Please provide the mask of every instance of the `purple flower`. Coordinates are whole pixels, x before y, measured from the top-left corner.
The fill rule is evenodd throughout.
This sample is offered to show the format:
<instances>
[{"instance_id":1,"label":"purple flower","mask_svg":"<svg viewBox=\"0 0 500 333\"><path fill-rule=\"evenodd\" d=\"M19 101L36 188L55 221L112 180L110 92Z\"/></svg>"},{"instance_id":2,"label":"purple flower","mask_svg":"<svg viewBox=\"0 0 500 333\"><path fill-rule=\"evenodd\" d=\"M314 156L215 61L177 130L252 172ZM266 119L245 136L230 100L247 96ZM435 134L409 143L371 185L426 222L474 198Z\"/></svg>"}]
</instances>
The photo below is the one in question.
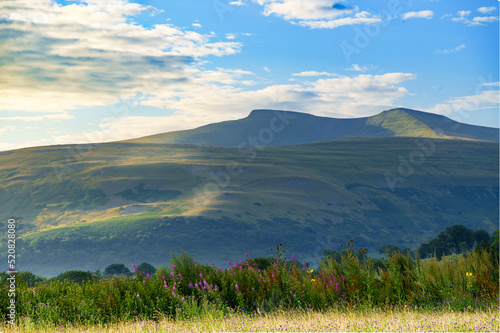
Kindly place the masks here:
<instances>
[{"instance_id":1,"label":"purple flower","mask_svg":"<svg viewBox=\"0 0 500 333\"><path fill-rule=\"evenodd\" d=\"M195 287L198 287L198 283L195 283Z\"/></svg>"},{"instance_id":2,"label":"purple flower","mask_svg":"<svg viewBox=\"0 0 500 333\"><path fill-rule=\"evenodd\" d=\"M204 278L203 277L202 273L199 274L200 278Z\"/></svg>"},{"instance_id":3,"label":"purple flower","mask_svg":"<svg viewBox=\"0 0 500 333\"><path fill-rule=\"evenodd\" d=\"M188 286L192 288L194 286L190 283Z\"/></svg>"},{"instance_id":4,"label":"purple flower","mask_svg":"<svg viewBox=\"0 0 500 333\"><path fill-rule=\"evenodd\" d=\"M145 280L143 280L143 284L145 284Z\"/></svg>"},{"instance_id":5,"label":"purple flower","mask_svg":"<svg viewBox=\"0 0 500 333\"><path fill-rule=\"evenodd\" d=\"M185 299L186 298L182 297L181 301L184 301Z\"/></svg>"},{"instance_id":6,"label":"purple flower","mask_svg":"<svg viewBox=\"0 0 500 333\"><path fill-rule=\"evenodd\" d=\"M173 290L176 290L176 287L174 285Z\"/></svg>"},{"instance_id":7,"label":"purple flower","mask_svg":"<svg viewBox=\"0 0 500 333\"><path fill-rule=\"evenodd\" d=\"M253 268L249 267L249 271L252 271L252 269Z\"/></svg>"},{"instance_id":8,"label":"purple flower","mask_svg":"<svg viewBox=\"0 0 500 333\"><path fill-rule=\"evenodd\" d=\"M170 275L173 276L174 275L173 272L170 272Z\"/></svg>"},{"instance_id":9,"label":"purple flower","mask_svg":"<svg viewBox=\"0 0 500 333\"><path fill-rule=\"evenodd\" d=\"M167 288L167 284L164 284L164 287Z\"/></svg>"},{"instance_id":10,"label":"purple flower","mask_svg":"<svg viewBox=\"0 0 500 333\"><path fill-rule=\"evenodd\" d=\"M167 278L164 276L162 276L163 280L165 280Z\"/></svg>"},{"instance_id":11,"label":"purple flower","mask_svg":"<svg viewBox=\"0 0 500 333\"><path fill-rule=\"evenodd\" d=\"M179 278L182 278L182 275L180 273L178 274Z\"/></svg>"},{"instance_id":12,"label":"purple flower","mask_svg":"<svg viewBox=\"0 0 500 333\"><path fill-rule=\"evenodd\" d=\"M244 268L241 266L238 268L241 270Z\"/></svg>"},{"instance_id":13,"label":"purple flower","mask_svg":"<svg viewBox=\"0 0 500 333\"><path fill-rule=\"evenodd\" d=\"M238 285L236 283L235 288L238 289Z\"/></svg>"},{"instance_id":14,"label":"purple flower","mask_svg":"<svg viewBox=\"0 0 500 333\"><path fill-rule=\"evenodd\" d=\"M292 255L292 259L295 260L295 255Z\"/></svg>"},{"instance_id":15,"label":"purple flower","mask_svg":"<svg viewBox=\"0 0 500 333\"><path fill-rule=\"evenodd\" d=\"M172 265L172 268L175 270L176 269L176 265Z\"/></svg>"},{"instance_id":16,"label":"purple flower","mask_svg":"<svg viewBox=\"0 0 500 333\"><path fill-rule=\"evenodd\" d=\"M245 255L246 259L247 258L249 257L247 252Z\"/></svg>"},{"instance_id":17,"label":"purple flower","mask_svg":"<svg viewBox=\"0 0 500 333\"><path fill-rule=\"evenodd\" d=\"M140 296L141 295L137 294L137 297L140 298Z\"/></svg>"},{"instance_id":18,"label":"purple flower","mask_svg":"<svg viewBox=\"0 0 500 333\"><path fill-rule=\"evenodd\" d=\"M150 276L149 272L147 275L148 279Z\"/></svg>"},{"instance_id":19,"label":"purple flower","mask_svg":"<svg viewBox=\"0 0 500 333\"><path fill-rule=\"evenodd\" d=\"M196 260L194 260L194 263L196 263Z\"/></svg>"},{"instance_id":20,"label":"purple flower","mask_svg":"<svg viewBox=\"0 0 500 333\"><path fill-rule=\"evenodd\" d=\"M231 261L229 259L228 264L230 267L231 265Z\"/></svg>"},{"instance_id":21,"label":"purple flower","mask_svg":"<svg viewBox=\"0 0 500 333\"><path fill-rule=\"evenodd\" d=\"M213 266L215 264L212 262L209 263Z\"/></svg>"}]
</instances>

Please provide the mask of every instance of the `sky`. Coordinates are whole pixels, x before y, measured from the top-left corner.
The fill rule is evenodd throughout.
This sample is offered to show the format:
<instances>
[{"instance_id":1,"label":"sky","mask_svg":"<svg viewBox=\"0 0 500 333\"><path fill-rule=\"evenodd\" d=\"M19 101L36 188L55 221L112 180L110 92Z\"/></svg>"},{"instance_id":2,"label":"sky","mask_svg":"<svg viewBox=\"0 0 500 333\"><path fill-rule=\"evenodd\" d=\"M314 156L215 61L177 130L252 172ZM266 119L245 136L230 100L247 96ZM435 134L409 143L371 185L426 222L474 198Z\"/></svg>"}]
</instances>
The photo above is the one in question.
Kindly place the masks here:
<instances>
[{"instance_id":1,"label":"sky","mask_svg":"<svg viewBox=\"0 0 500 333\"><path fill-rule=\"evenodd\" d=\"M0 5L0 151L53 144L109 142L176 130L189 129L215 122L244 118L254 109L266 108L304 112L316 115L341 118L370 116L395 107L403 107L445 115L457 121L482 126L499 127L499 2L495 0L382 0L347 0L158 0L154 1L112 0L64 1L42 0L1 0Z\"/></svg>"}]
</instances>

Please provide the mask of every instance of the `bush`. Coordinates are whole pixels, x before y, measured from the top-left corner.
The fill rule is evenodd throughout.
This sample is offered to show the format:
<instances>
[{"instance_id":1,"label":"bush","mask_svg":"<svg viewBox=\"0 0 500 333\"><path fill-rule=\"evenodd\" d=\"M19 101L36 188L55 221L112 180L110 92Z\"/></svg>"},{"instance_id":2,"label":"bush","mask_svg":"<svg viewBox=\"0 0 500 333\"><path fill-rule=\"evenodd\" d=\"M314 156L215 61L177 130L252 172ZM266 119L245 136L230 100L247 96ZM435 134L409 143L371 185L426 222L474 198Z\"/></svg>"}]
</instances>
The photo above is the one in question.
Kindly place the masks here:
<instances>
[{"instance_id":1,"label":"bush","mask_svg":"<svg viewBox=\"0 0 500 333\"><path fill-rule=\"evenodd\" d=\"M71 281L81 285L86 282L90 280L94 277L93 273L89 271L71 270L72 271L68 271L64 272L57 276L51 279L53 281L60 281L62 282L67 281Z\"/></svg>"}]
</instances>

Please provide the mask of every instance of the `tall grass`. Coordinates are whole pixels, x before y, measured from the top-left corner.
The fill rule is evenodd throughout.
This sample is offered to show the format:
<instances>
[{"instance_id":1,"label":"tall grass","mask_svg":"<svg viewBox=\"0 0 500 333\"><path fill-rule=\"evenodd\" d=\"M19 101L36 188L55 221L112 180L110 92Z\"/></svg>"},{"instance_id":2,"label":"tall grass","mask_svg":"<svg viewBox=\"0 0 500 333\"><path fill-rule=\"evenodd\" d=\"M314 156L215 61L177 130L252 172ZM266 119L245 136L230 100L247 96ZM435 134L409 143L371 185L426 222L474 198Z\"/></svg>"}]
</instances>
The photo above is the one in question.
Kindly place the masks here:
<instances>
[{"instance_id":1,"label":"tall grass","mask_svg":"<svg viewBox=\"0 0 500 333\"><path fill-rule=\"evenodd\" d=\"M454 257L446 257L440 261L435 258L422 260L397 252L391 254L381 267L375 265L372 259L364 257L360 259L351 248L347 251L340 264L333 260L325 260L316 271L311 269L293 259L286 260L281 246L277 246L277 253L267 268L261 269L256 261L246 256L245 260L228 263L227 267L216 267L213 263L205 264L198 263L188 254L183 252L178 256L172 255L171 266L159 268L152 277L136 270L134 277L93 278L81 285L70 281L43 283L31 287L21 284L17 286L16 312L19 323L70 325L77 324L89 325L121 322L129 320L158 320L164 318L189 320L202 317L221 318L236 313L245 314L270 312L278 309L311 310L336 309L340 311L352 309L391 309L405 306L415 309L444 309L457 311L472 310L490 310L498 305L499 285L498 257L493 253L483 250ZM0 288L0 312L5 319L8 302L8 285Z\"/></svg>"}]
</instances>

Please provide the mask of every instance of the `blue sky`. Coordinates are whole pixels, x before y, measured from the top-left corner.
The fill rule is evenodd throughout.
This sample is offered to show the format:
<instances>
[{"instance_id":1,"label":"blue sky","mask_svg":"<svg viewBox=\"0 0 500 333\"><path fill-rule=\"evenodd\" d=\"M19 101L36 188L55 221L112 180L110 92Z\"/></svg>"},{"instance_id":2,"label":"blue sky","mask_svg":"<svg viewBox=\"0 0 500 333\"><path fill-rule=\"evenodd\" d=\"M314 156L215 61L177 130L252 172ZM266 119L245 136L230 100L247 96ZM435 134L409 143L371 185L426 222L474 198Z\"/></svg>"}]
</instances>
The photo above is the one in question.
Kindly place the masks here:
<instances>
[{"instance_id":1,"label":"blue sky","mask_svg":"<svg viewBox=\"0 0 500 333\"><path fill-rule=\"evenodd\" d=\"M209 123L245 117L252 109L269 108L307 112L315 115L335 117L363 117L399 106L441 114L461 122L492 127L499 127L499 2L494 0L472 1L418 0L411 1L261 0L211 0L157 1L91 0L87 1L1 0L0 13L0 150L42 145L70 143L92 143L117 140L176 130L192 128Z\"/></svg>"}]
</instances>

